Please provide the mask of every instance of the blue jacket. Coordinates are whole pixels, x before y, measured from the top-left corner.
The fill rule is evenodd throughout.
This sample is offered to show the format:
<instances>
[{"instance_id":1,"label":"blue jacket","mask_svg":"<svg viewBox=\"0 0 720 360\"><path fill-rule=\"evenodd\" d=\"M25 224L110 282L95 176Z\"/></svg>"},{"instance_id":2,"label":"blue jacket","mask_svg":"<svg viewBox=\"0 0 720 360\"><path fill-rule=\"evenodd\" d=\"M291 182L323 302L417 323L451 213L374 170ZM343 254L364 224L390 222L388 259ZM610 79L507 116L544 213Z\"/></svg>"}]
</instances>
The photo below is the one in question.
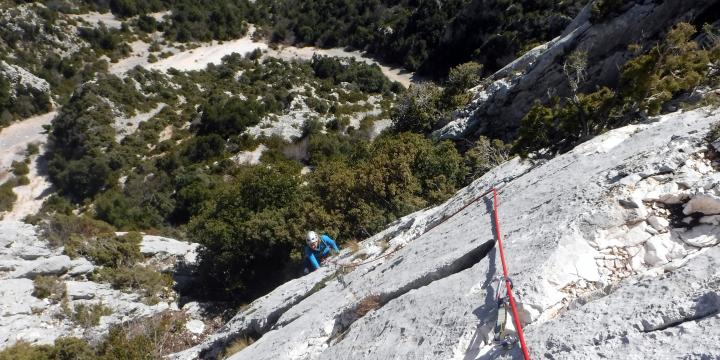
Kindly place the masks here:
<instances>
[{"instance_id":1,"label":"blue jacket","mask_svg":"<svg viewBox=\"0 0 720 360\"><path fill-rule=\"evenodd\" d=\"M326 235L322 235L318 244L317 249L313 250L307 245L305 245L305 255L309 262L311 267L312 272L320 267L319 261L328 256L333 249L337 254L339 251L335 241Z\"/></svg>"}]
</instances>

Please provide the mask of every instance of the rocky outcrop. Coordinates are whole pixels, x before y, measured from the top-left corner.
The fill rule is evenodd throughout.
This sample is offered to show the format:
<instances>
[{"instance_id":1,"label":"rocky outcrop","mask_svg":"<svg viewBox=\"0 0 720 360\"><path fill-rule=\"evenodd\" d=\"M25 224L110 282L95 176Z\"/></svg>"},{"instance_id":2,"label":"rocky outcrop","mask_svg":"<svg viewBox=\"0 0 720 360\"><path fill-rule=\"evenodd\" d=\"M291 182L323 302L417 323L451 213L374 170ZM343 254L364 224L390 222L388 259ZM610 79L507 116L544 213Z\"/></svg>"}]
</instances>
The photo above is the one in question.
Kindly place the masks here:
<instances>
[{"instance_id":1,"label":"rocky outcrop","mask_svg":"<svg viewBox=\"0 0 720 360\"><path fill-rule=\"evenodd\" d=\"M147 304L140 294L115 290L108 284L90 281L87 276L96 266L84 258L71 259L62 253L62 248L52 248L37 236L36 227L17 221L0 221L0 349L21 340L32 343L47 344L62 336L83 337L93 341L100 339L111 326L172 310L179 311L174 301L162 301L156 304ZM185 267L194 266L196 259L197 244L191 244L164 237L145 235L141 244L141 251L146 257L146 263L166 271L173 271L176 264L181 262ZM77 305L98 305L106 306L112 313L101 317L98 325L88 327L73 322L70 314ZM58 294L41 299L37 297L35 281L40 275L57 277ZM189 331L198 331L201 327L202 319L195 319Z\"/></svg>"},{"instance_id":2,"label":"rocky outcrop","mask_svg":"<svg viewBox=\"0 0 720 360\"><path fill-rule=\"evenodd\" d=\"M548 99L549 95L568 96L569 87L562 68L566 56L577 49L587 52L588 58L587 80L582 91L592 90L599 85L612 85L618 82L619 67L633 55L628 49L629 44L645 44L651 46L674 24L680 21L691 21L717 10L715 2L710 0L693 0L689 1L634 1L625 5L622 13L604 22L594 24L590 23L590 4L586 7L559 37L528 52L489 78L489 85L483 85L475 89L476 96L468 107L457 114L457 118L435 133L441 139L460 139L479 133L506 140L513 139L520 122L536 100Z\"/></svg>"},{"instance_id":3,"label":"rocky outcrop","mask_svg":"<svg viewBox=\"0 0 720 360\"><path fill-rule=\"evenodd\" d=\"M534 358L600 358L622 353L625 358L703 356L711 358L720 356L716 326L720 325L717 262L718 219L706 201L720 195L720 167L704 138L710 124L720 121L720 113L706 110L670 114L648 124L630 126L608 132L555 159L532 165L513 159L486 174L441 206L409 215L363 243L357 254L346 250L337 261L353 267L329 267L287 283L243 310L219 334L200 345L171 357L176 359L213 358L235 338L249 337L257 340L231 359L461 359L518 358L518 349L503 351L492 341L497 308L495 299L500 271L494 240L491 198L476 198L493 185L499 186L499 211L508 263L521 316ZM705 331L709 339L698 342L694 338ZM382 239L388 247L377 246Z\"/></svg>"}]
</instances>

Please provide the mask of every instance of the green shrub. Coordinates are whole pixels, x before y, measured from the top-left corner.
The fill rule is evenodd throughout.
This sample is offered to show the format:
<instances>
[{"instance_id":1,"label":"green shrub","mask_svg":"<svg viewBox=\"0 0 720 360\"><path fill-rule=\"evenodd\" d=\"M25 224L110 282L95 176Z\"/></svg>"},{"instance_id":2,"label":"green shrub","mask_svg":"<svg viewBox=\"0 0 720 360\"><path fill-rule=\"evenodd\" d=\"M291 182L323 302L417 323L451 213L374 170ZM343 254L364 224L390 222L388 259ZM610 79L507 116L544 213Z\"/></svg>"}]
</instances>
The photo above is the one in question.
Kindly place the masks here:
<instances>
[{"instance_id":1,"label":"green shrub","mask_svg":"<svg viewBox=\"0 0 720 360\"><path fill-rule=\"evenodd\" d=\"M696 33L696 29L688 23L680 23L669 31L663 43L651 49L647 53L629 61L623 68L621 74L621 94L628 109L645 111L651 115L659 114L666 103L681 94L689 91L701 84L715 81L710 75L710 64L720 60L720 47L709 50L700 49L692 37Z\"/></svg>"},{"instance_id":2,"label":"green shrub","mask_svg":"<svg viewBox=\"0 0 720 360\"><path fill-rule=\"evenodd\" d=\"M140 244L142 240L142 236L136 232L130 232L124 235L116 236L108 234L100 236L94 239L87 239L76 252L86 256L97 265L113 268L127 267L133 265L138 261L143 259L140 249Z\"/></svg>"},{"instance_id":3,"label":"green shrub","mask_svg":"<svg viewBox=\"0 0 720 360\"><path fill-rule=\"evenodd\" d=\"M11 165L12 171L14 175L19 176L26 175L29 173L29 169L28 165L24 162L13 161Z\"/></svg>"},{"instance_id":4,"label":"green shrub","mask_svg":"<svg viewBox=\"0 0 720 360\"><path fill-rule=\"evenodd\" d=\"M595 23L599 23L607 20L613 15L617 13L627 2L626 0L597 0L593 2L591 10L591 22Z\"/></svg>"},{"instance_id":5,"label":"green shrub","mask_svg":"<svg viewBox=\"0 0 720 360\"><path fill-rule=\"evenodd\" d=\"M466 62L450 69L443 93L444 100L446 104L445 106L451 109L457 107L466 105L470 100L472 95L467 92L467 90L480 84L483 65L476 62Z\"/></svg>"},{"instance_id":6,"label":"green shrub","mask_svg":"<svg viewBox=\"0 0 720 360\"><path fill-rule=\"evenodd\" d=\"M24 175L22 176L20 176L14 179L15 181L15 186L22 186L30 184L30 181L28 177Z\"/></svg>"},{"instance_id":7,"label":"green shrub","mask_svg":"<svg viewBox=\"0 0 720 360\"><path fill-rule=\"evenodd\" d=\"M13 205L17 198L17 196L13 190L14 185L14 181L11 179L0 185L0 212L4 211L8 211L12 209Z\"/></svg>"},{"instance_id":8,"label":"green shrub","mask_svg":"<svg viewBox=\"0 0 720 360\"><path fill-rule=\"evenodd\" d=\"M19 341L13 345L0 351L0 360L51 360L50 354L52 347L47 345L35 346L23 341Z\"/></svg>"},{"instance_id":9,"label":"green shrub","mask_svg":"<svg viewBox=\"0 0 720 360\"><path fill-rule=\"evenodd\" d=\"M35 143L29 143L26 148L26 156L31 156L39 153L39 145Z\"/></svg>"},{"instance_id":10,"label":"green shrub","mask_svg":"<svg viewBox=\"0 0 720 360\"><path fill-rule=\"evenodd\" d=\"M408 131L422 133L428 133L435 129L440 122L444 119L446 115L443 108L442 101L442 91L435 85L428 83L413 85L402 95L394 107L392 115L393 127L396 132L401 132Z\"/></svg>"},{"instance_id":11,"label":"green shrub","mask_svg":"<svg viewBox=\"0 0 720 360\"><path fill-rule=\"evenodd\" d=\"M70 319L76 324L84 328L88 328L99 325L102 316L112 315L112 310L100 303L92 304L76 303L70 317Z\"/></svg>"},{"instance_id":12,"label":"green shrub","mask_svg":"<svg viewBox=\"0 0 720 360\"><path fill-rule=\"evenodd\" d=\"M93 275L94 280L109 282L115 289L122 290L130 290L139 291L143 294L145 302L152 304L157 303L160 297L167 296L172 286L173 282L171 276L167 274L163 274L154 269L141 265L136 264L132 266L126 266L117 268L109 267L99 268Z\"/></svg>"},{"instance_id":13,"label":"green shrub","mask_svg":"<svg viewBox=\"0 0 720 360\"><path fill-rule=\"evenodd\" d=\"M466 167L468 171L466 178L466 182L470 182L475 179L480 177L488 171L506 161L510 156L511 146L505 144L500 140L490 140L482 135L475 143L473 147L464 154L464 159Z\"/></svg>"},{"instance_id":14,"label":"green shrub","mask_svg":"<svg viewBox=\"0 0 720 360\"><path fill-rule=\"evenodd\" d=\"M522 120L518 133L518 138L513 146L513 151L523 156L527 156L532 152L547 148L546 156L570 149L576 144L602 132L660 113L672 102L678 102L694 89L703 84L712 84L718 81L718 76L711 73L709 64L720 61L720 46L707 50L699 49L697 44L690 38L696 32L692 24L680 23L671 29L662 43L626 63L621 70L619 91L614 91L605 87L588 94L578 94L568 99L554 99L551 105L535 104Z\"/></svg>"},{"instance_id":15,"label":"green shrub","mask_svg":"<svg viewBox=\"0 0 720 360\"><path fill-rule=\"evenodd\" d=\"M104 222L92 219L86 216L67 215L58 213L49 216L46 221L42 222L40 227L43 238L54 246L62 246L69 242L73 236L80 241L83 239L95 238L101 235L113 235L116 229L110 225ZM77 256L76 250L70 252ZM68 247L64 250L68 253Z\"/></svg>"},{"instance_id":16,"label":"green shrub","mask_svg":"<svg viewBox=\"0 0 720 360\"><path fill-rule=\"evenodd\" d=\"M41 299L48 298L52 300L58 301L64 298L66 291L66 287L64 282L60 281L57 276L41 276L34 277L33 281L34 285L34 290L32 295L36 297Z\"/></svg>"},{"instance_id":17,"label":"green shrub","mask_svg":"<svg viewBox=\"0 0 720 360\"><path fill-rule=\"evenodd\" d=\"M56 360L93 360L97 358L93 348L85 341L77 338L65 337L55 339L55 342L49 352L49 359Z\"/></svg>"}]
</instances>

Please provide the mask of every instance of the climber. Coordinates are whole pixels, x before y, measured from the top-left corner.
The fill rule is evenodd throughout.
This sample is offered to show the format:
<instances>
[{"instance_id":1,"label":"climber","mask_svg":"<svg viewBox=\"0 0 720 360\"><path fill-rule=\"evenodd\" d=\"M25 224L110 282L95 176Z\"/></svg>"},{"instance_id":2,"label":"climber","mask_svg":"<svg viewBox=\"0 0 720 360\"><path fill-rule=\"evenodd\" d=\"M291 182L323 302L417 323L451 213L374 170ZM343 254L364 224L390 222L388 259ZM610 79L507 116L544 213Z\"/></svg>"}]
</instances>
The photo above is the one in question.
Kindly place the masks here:
<instances>
[{"instance_id":1,"label":"climber","mask_svg":"<svg viewBox=\"0 0 720 360\"><path fill-rule=\"evenodd\" d=\"M327 235L318 236L316 232L312 231L307 232L306 240L305 255L309 263L311 269L308 271L313 271L319 268L323 260L330 255L331 250L339 254L339 250L336 244L336 242Z\"/></svg>"}]
</instances>

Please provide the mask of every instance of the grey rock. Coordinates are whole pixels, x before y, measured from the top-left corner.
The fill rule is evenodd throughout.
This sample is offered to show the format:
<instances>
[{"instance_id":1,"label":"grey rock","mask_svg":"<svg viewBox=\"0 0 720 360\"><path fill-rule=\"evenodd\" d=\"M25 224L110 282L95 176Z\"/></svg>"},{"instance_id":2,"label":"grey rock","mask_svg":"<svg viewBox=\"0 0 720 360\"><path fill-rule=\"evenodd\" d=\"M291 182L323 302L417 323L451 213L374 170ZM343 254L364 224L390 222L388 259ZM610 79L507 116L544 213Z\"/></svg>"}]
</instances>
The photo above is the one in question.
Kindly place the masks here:
<instances>
[{"instance_id":1,"label":"grey rock","mask_svg":"<svg viewBox=\"0 0 720 360\"><path fill-rule=\"evenodd\" d=\"M701 213L705 215L715 215L720 214L720 197L710 194L698 194L685 204L683 209L683 213L687 215L695 213Z\"/></svg>"},{"instance_id":2,"label":"grey rock","mask_svg":"<svg viewBox=\"0 0 720 360\"><path fill-rule=\"evenodd\" d=\"M0 316L4 317L16 315L28 315L32 314L32 309L45 307L42 301L32 296L34 289L34 285L31 279L7 279L5 280L0 280Z\"/></svg>"},{"instance_id":3,"label":"grey rock","mask_svg":"<svg viewBox=\"0 0 720 360\"><path fill-rule=\"evenodd\" d=\"M685 244L691 238L715 233L717 226L707 228L698 226L684 233L669 231L652 236L645 222L628 222L626 210L618 202L651 183L653 176L664 172L665 160L671 158L685 164L704 151L703 137L711 123L720 120L720 115L708 117L702 111L671 114L652 123L611 131L541 165L521 169L517 159L502 165L486 174L442 205L406 216L366 241L362 248L373 249L373 242L385 238L395 251L391 256L358 266L345 275L326 268L282 285L241 312L219 332L200 345L171 357L175 359L210 358L232 340L252 333L260 339L230 358L235 359L372 359L475 359L515 357L519 354L501 352L491 340L496 311L495 293L500 267L496 252L483 246L494 240L492 201L485 197L452 216L453 210L460 209L492 186L508 181L499 188L500 213L506 255L520 313L520 319L526 326L534 358L589 358L612 357L620 347L624 358L644 358L650 353L655 358L694 356L690 347L699 331L677 330L672 336L634 346L623 346L624 339L641 342L662 330L645 333L643 329L672 327L676 321L703 329L717 325L712 315L713 303L705 294L717 292L715 252L699 260L697 247ZM717 357L716 330L711 331L707 342L701 341L703 352ZM612 171L643 175L624 185L606 175ZM696 288L663 295L663 287L687 289L686 277L698 280ZM662 314L642 313L648 298ZM562 305L576 301L584 304L570 311ZM563 314L578 318L567 323L556 321ZM674 195L657 184L657 189L643 190ZM672 278L654 275L671 270ZM651 269L644 278L634 272ZM596 345L602 350L597 354L591 351ZM342 254L339 261L351 261Z\"/></svg>"},{"instance_id":4,"label":"grey rock","mask_svg":"<svg viewBox=\"0 0 720 360\"><path fill-rule=\"evenodd\" d=\"M198 335L202 334L205 330L205 324L200 320L195 319L197 320L192 320L188 321L185 325L185 328L190 332L194 334Z\"/></svg>"},{"instance_id":5,"label":"grey rock","mask_svg":"<svg viewBox=\"0 0 720 360\"><path fill-rule=\"evenodd\" d=\"M144 255L179 256L184 256L196 248L198 244L193 244L176 240L175 239L151 235L144 235L141 244L140 250Z\"/></svg>"},{"instance_id":6,"label":"grey rock","mask_svg":"<svg viewBox=\"0 0 720 360\"><path fill-rule=\"evenodd\" d=\"M33 278L39 275L57 275L64 274L72 266L70 258L65 255L60 255L47 258L43 258L23 263L20 267L10 274L10 277L15 278Z\"/></svg>"},{"instance_id":7,"label":"grey rock","mask_svg":"<svg viewBox=\"0 0 720 360\"><path fill-rule=\"evenodd\" d=\"M72 260L70 269L67 273L72 276L84 275L90 273L94 271L95 267L91 262L84 258L80 258Z\"/></svg>"},{"instance_id":8,"label":"grey rock","mask_svg":"<svg viewBox=\"0 0 720 360\"><path fill-rule=\"evenodd\" d=\"M80 299L87 300L95 298L96 294L101 290L95 282L65 281L66 286L67 296L72 300L76 300Z\"/></svg>"},{"instance_id":9,"label":"grey rock","mask_svg":"<svg viewBox=\"0 0 720 360\"><path fill-rule=\"evenodd\" d=\"M688 231L680 234L683 241L689 245L697 247L708 247L717 245L720 241L720 227L711 225L704 224L695 227Z\"/></svg>"}]
</instances>

